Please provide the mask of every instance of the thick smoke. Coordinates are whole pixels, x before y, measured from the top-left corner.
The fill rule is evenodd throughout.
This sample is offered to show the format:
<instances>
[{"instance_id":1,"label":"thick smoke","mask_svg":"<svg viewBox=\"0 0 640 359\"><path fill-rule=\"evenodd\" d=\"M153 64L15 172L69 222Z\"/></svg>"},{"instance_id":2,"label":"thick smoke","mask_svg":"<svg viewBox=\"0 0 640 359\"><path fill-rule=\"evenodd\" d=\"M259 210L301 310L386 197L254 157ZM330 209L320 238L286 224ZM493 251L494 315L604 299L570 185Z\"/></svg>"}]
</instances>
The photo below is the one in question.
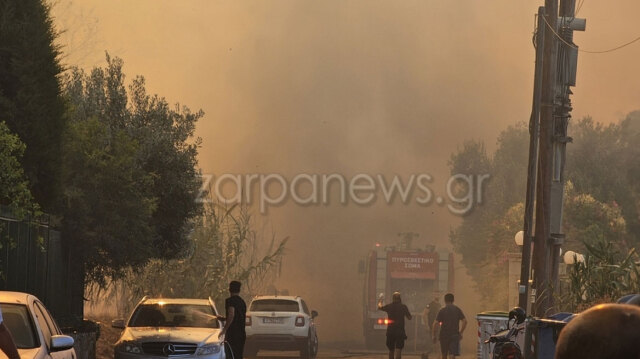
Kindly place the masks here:
<instances>
[{"instance_id":1,"label":"thick smoke","mask_svg":"<svg viewBox=\"0 0 640 359\"><path fill-rule=\"evenodd\" d=\"M95 53L75 59L72 52L66 60L86 66L99 63L104 48L123 58L127 75L145 74L151 91L207 112L197 131L204 140L199 163L205 173L280 173L290 178L300 173L340 173L348 177L361 173L408 176L413 173L429 173L434 179L431 187L435 195L444 195L449 156L465 139L484 139L491 150L498 132L510 124L528 120L531 100L534 51L531 40L535 14L544 1L371 1L170 1L164 0L110 1L88 0L73 5L97 19L97 43L91 43ZM356 266L376 241L392 245L400 231L420 232L419 243L449 248L448 231L460 221L444 207L377 203L370 206L342 205L300 207L290 202L270 210L264 221L270 221L278 234L292 237L278 286L303 296L321 314L317 321L321 340L352 340L361 339L362 284ZM632 80L640 45L608 55L580 54L578 82L574 102L576 116L591 114L599 121L611 121L636 108L640 82ZM634 17L640 10L640 4L633 0L611 3L586 2L579 15L588 18L587 33L574 36L584 49L600 50L639 36ZM482 308L463 267L457 265L457 296L469 319ZM62 24L72 11L68 9L59 16ZM77 19L67 26L82 26ZM472 333L466 339L473 343Z\"/></svg>"}]
</instances>

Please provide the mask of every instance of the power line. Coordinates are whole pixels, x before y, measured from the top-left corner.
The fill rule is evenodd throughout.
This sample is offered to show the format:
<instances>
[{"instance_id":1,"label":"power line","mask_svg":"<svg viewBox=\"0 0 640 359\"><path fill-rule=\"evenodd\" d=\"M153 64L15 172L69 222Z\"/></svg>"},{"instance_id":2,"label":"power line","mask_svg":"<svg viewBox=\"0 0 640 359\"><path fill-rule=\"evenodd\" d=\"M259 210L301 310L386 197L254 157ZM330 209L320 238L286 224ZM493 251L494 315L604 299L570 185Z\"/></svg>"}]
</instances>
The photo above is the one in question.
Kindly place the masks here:
<instances>
[{"instance_id":1,"label":"power line","mask_svg":"<svg viewBox=\"0 0 640 359\"><path fill-rule=\"evenodd\" d=\"M581 9L584 4L585 0L580 0L579 5L578 3L577 9L574 16L577 16Z\"/></svg>"},{"instance_id":2,"label":"power line","mask_svg":"<svg viewBox=\"0 0 640 359\"><path fill-rule=\"evenodd\" d=\"M542 17L544 21L547 26L558 39L568 46L578 50L578 51L586 53L597 54L607 53L615 51L630 45L640 40L640 36L628 42L613 48L605 50L599 51L594 51L584 50L579 48L573 44L568 42L558 34L556 30L550 25L545 16Z\"/></svg>"}]
</instances>

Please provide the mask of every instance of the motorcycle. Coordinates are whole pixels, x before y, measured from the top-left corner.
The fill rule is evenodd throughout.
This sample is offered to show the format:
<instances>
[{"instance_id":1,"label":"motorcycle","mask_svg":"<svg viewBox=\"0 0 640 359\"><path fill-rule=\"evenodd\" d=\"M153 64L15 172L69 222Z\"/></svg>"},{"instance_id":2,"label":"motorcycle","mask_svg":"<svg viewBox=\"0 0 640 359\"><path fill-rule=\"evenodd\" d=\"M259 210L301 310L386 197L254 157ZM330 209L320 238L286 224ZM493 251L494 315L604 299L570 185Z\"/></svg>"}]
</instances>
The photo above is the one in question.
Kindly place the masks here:
<instances>
[{"instance_id":1,"label":"motorcycle","mask_svg":"<svg viewBox=\"0 0 640 359\"><path fill-rule=\"evenodd\" d=\"M485 341L485 344L494 344L492 355L492 359L523 359L522 351L516 341L517 335L521 332L523 328L516 327L525 321L526 315L522 308L517 307L509 312L509 319L507 323L507 329L491 335L489 339Z\"/></svg>"}]
</instances>

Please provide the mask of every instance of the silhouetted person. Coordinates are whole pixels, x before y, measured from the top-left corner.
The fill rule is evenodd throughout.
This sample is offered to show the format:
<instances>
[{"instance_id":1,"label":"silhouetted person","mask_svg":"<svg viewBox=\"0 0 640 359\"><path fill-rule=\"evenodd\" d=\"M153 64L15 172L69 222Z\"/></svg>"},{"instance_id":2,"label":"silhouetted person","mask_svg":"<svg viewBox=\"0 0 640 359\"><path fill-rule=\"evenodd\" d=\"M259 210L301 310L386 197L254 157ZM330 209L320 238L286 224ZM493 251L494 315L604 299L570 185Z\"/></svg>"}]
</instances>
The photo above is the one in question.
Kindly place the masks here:
<instances>
[{"instance_id":1,"label":"silhouetted person","mask_svg":"<svg viewBox=\"0 0 640 359\"><path fill-rule=\"evenodd\" d=\"M16 345L10 332L5 325L2 314L2 312L0 309L0 349L6 354L9 359L21 359L19 354Z\"/></svg>"},{"instance_id":2,"label":"silhouetted person","mask_svg":"<svg viewBox=\"0 0 640 359\"><path fill-rule=\"evenodd\" d=\"M454 295L449 293L444 296L445 302L445 307L441 308L436 317L436 321L433 324L432 330L433 336L433 342L435 343L437 338L436 334L439 325L440 327L440 343L442 358L445 359L449 356L453 358L460 355L460 341L462 338L462 334L466 328L467 324L467 321L461 309L453 304L454 300ZM462 325L460 328L460 321Z\"/></svg>"},{"instance_id":3,"label":"silhouetted person","mask_svg":"<svg viewBox=\"0 0 640 359\"><path fill-rule=\"evenodd\" d=\"M401 296L399 292L393 292L392 303L383 306L382 297L378 300L378 309L387 312L389 323L387 327L387 335L386 345L389 350L389 359L394 359L394 353L395 355L395 359L401 359L401 354L405 341L407 337L405 331L404 321L405 317L411 321L412 317L406 305L402 304L401 300Z\"/></svg>"},{"instance_id":4,"label":"silhouetted person","mask_svg":"<svg viewBox=\"0 0 640 359\"><path fill-rule=\"evenodd\" d=\"M221 320L225 321L225 324L219 335L220 337L225 335L225 339L228 345L225 345L225 353L227 359L242 359L244 346L246 339L245 325L246 311L246 303L239 295L241 287L241 283L237 281L232 281L229 285L230 298L225 299L226 317L217 317Z\"/></svg>"},{"instance_id":5,"label":"silhouetted person","mask_svg":"<svg viewBox=\"0 0 640 359\"><path fill-rule=\"evenodd\" d=\"M430 352L432 344L431 343L430 339L433 335L438 333L432 333L433 324L439 311L442 307L439 301L439 296L435 295L433 300L426 306L422 314L422 319L424 324L426 328L427 342L427 347Z\"/></svg>"},{"instance_id":6,"label":"silhouetted person","mask_svg":"<svg viewBox=\"0 0 640 359\"><path fill-rule=\"evenodd\" d=\"M591 308L579 314L566 325L561 331L557 342L555 359L640 359L640 307L634 305L620 304L602 304Z\"/></svg>"}]
</instances>

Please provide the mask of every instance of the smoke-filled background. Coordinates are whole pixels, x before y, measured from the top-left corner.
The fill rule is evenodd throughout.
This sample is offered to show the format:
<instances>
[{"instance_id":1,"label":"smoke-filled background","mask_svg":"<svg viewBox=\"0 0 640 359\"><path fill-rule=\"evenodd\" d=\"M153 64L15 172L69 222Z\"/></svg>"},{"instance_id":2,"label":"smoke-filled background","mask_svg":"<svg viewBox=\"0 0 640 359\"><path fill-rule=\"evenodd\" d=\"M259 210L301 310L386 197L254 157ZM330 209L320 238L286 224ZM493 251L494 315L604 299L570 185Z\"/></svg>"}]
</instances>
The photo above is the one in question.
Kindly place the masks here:
<instances>
[{"instance_id":1,"label":"smoke-filled background","mask_svg":"<svg viewBox=\"0 0 640 359\"><path fill-rule=\"evenodd\" d=\"M434 0L404 1L343 0L336 1L88 0L59 0L54 8L58 28L66 31L61 38L66 64L88 68L104 64L104 50L124 59L128 78L140 73L146 77L149 91L206 112L196 131L203 140L199 162L204 173L281 173L290 179L298 173L339 173L349 177L358 173L408 176L416 172L433 175L433 195L444 195L450 155L466 139L484 139L491 151L498 133L507 126L529 119L532 97L534 50L532 43L534 16L543 0L447 1ZM357 271L358 263L376 241L392 245L399 232L420 232L418 242L449 249L448 234L460 219L435 203L428 207L378 201L372 206L339 205L334 195L332 205L302 207L289 202L269 210L266 216L255 214L262 223L268 223L280 237L291 236L278 286L305 297L312 308L318 310L319 340L357 340L361 338L362 283ZM592 115L596 121L611 122L640 107L637 60L640 56L640 45L607 54L580 54L574 100L574 117ZM635 17L640 11L640 3L634 0L600 2L585 0L578 17L587 17L587 32L575 34L575 42L586 50L603 50L640 36ZM489 309L480 305L463 267L457 266L456 300L470 319L478 311ZM472 322L466 340L475 341Z\"/></svg>"}]
</instances>

